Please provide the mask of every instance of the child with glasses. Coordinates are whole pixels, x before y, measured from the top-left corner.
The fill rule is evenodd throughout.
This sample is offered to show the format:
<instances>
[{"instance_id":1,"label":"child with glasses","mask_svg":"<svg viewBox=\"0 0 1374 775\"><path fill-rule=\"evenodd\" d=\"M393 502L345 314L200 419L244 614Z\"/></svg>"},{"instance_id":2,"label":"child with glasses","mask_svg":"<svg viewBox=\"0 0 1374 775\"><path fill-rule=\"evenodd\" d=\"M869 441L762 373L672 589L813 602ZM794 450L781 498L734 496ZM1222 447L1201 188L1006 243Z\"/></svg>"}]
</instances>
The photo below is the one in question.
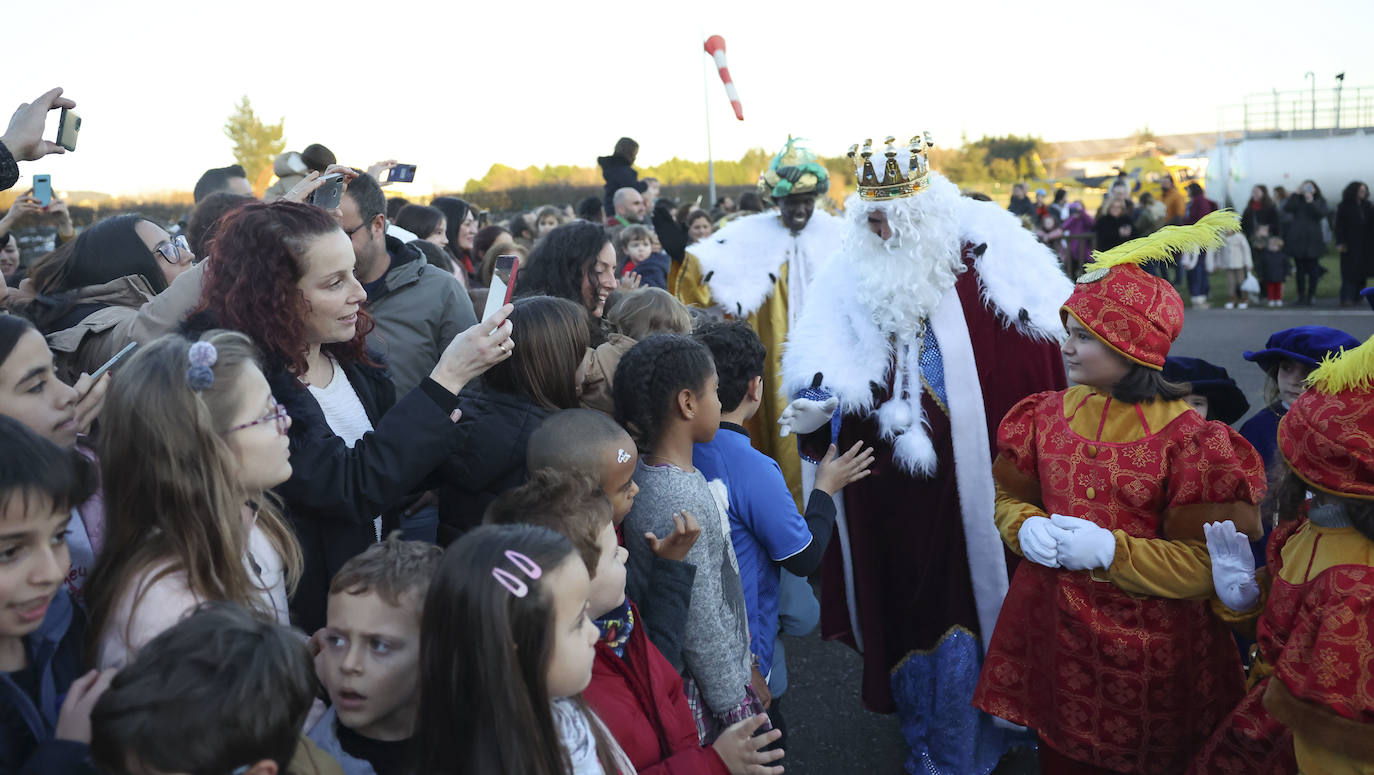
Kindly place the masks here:
<instances>
[{"instance_id":1,"label":"child with glasses","mask_svg":"<svg viewBox=\"0 0 1374 775\"><path fill-rule=\"evenodd\" d=\"M157 340L130 358L109 392L99 447L105 491L106 541L87 587L95 661L104 667L125 665L143 645L206 601L230 601L287 624L287 597L300 573L300 548L268 490L291 476L287 434L291 421L272 395L250 340L238 332L210 331L195 343L176 334Z\"/></svg>"}]
</instances>

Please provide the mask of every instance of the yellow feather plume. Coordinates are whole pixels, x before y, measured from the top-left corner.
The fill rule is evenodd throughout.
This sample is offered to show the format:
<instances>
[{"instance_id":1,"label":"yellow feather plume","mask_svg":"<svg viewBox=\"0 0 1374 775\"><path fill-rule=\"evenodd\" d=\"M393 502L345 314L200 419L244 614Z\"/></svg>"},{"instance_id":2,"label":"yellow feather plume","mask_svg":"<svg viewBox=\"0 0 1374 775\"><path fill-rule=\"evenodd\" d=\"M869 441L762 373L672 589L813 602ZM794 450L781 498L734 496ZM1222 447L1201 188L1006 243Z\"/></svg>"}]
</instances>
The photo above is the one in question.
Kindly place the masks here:
<instances>
[{"instance_id":1,"label":"yellow feather plume","mask_svg":"<svg viewBox=\"0 0 1374 775\"><path fill-rule=\"evenodd\" d=\"M1335 354L1328 354L1321 363L1309 376L1307 382L1312 388L1331 395L1347 391L1365 391L1374 387L1374 336L1352 350L1343 350Z\"/></svg>"},{"instance_id":2,"label":"yellow feather plume","mask_svg":"<svg viewBox=\"0 0 1374 775\"><path fill-rule=\"evenodd\" d=\"M1229 208L1207 214L1195 224L1187 226L1166 226L1147 236L1132 240L1106 251L1093 251L1092 262L1082 267L1085 273L1109 269L1115 266L1130 264L1139 265L1152 261L1172 263L1177 253L1215 249L1222 245L1226 234L1240 230L1240 216Z\"/></svg>"}]
</instances>

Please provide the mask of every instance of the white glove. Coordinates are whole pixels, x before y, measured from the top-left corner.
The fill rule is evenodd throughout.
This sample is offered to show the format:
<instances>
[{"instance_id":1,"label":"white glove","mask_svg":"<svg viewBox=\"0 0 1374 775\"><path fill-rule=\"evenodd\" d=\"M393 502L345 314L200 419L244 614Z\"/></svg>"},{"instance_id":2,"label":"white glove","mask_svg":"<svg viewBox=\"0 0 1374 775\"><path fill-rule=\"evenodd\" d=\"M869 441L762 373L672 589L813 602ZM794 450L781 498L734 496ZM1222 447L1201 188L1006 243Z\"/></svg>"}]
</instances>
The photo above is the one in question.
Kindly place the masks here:
<instances>
[{"instance_id":1,"label":"white glove","mask_svg":"<svg viewBox=\"0 0 1374 775\"><path fill-rule=\"evenodd\" d=\"M1027 559L1044 567L1056 568L1060 566L1056 556L1058 537L1064 532L1053 526L1048 518L1041 516L1032 516L1025 520L1017 533L1022 555Z\"/></svg>"},{"instance_id":2,"label":"white glove","mask_svg":"<svg viewBox=\"0 0 1374 775\"><path fill-rule=\"evenodd\" d=\"M1218 523L1208 523L1203 526L1207 546L1211 560L1212 577L1217 596L1223 604L1234 611L1241 612L1249 611L1255 607L1260 597L1260 589L1255 577L1255 562L1248 539L1236 530L1230 520Z\"/></svg>"},{"instance_id":3,"label":"white glove","mask_svg":"<svg viewBox=\"0 0 1374 775\"><path fill-rule=\"evenodd\" d=\"M1057 558L1061 567L1070 570L1087 570L1110 567L1114 559L1116 540L1113 532L1090 521L1075 517L1053 514L1050 519L1052 525L1065 531L1057 545Z\"/></svg>"},{"instance_id":4,"label":"white glove","mask_svg":"<svg viewBox=\"0 0 1374 775\"><path fill-rule=\"evenodd\" d=\"M832 396L822 402L805 398L796 398L781 413L778 421L780 436L785 437L792 433L809 434L828 422L838 407L838 397Z\"/></svg>"}]
</instances>

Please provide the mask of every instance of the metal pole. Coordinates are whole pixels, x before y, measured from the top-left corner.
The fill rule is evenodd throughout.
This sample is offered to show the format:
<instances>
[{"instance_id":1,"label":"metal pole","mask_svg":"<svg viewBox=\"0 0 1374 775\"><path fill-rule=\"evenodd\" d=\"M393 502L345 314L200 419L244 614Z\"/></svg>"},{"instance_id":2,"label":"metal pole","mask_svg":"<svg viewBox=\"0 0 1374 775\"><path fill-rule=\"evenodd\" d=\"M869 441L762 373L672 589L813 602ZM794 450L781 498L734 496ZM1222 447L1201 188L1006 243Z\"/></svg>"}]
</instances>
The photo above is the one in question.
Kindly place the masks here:
<instances>
[{"instance_id":1,"label":"metal pole","mask_svg":"<svg viewBox=\"0 0 1374 775\"><path fill-rule=\"evenodd\" d=\"M1316 130L1316 105L1315 82L1315 73L1309 70L1304 77L1311 79L1311 129Z\"/></svg>"},{"instance_id":2,"label":"metal pole","mask_svg":"<svg viewBox=\"0 0 1374 775\"><path fill-rule=\"evenodd\" d=\"M1337 84L1335 91L1335 106L1334 129L1338 130L1340 126L1340 116L1341 96L1345 74L1342 72L1336 76Z\"/></svg>"},{"instance_id":3,"label":"metal pole","mask_svg":"<svg viewBox=\"0 0 1374 775\"><path fill-rule=\"evenodd\" d=\"M709 109L709 93L710 88L708 68L703 65L703 75L707 147L708 159L708 201L705 209L709 212L714 208L716 200L716 188L711 140ZM698 40L705 41L704 29L702 29Z\"/></svg>"}]
</instances>

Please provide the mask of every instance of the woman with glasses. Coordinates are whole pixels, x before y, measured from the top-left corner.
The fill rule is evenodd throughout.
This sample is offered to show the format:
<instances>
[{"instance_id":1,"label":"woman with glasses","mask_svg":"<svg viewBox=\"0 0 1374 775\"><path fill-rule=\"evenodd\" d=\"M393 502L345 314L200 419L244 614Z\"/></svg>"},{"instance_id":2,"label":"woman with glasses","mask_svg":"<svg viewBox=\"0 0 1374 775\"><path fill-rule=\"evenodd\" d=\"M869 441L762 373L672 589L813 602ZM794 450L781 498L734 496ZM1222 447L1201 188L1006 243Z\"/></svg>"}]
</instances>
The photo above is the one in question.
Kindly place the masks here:
<instances>
[{"instance_id":1,"label":"woman with glasses","mask_svg":"<svg viewBox=\"0 0 1374 775\"><path fill-rule=\"evenodd\" d=\"M164 315L160 324L151 325L145 308L196 260L183 235L174 237L157 224L138 215L129 214L103 219L35 264L31 272L31 287L10 303L35 321L58 357L59 374L70 382L81 372L92 372L131 341L148 341L171 330L181 315ZM174 304L183 314L195 300L190 298L175 302L164 296L163 305Z\"/></svg>"},{"instance_id":2,"label":"woman with glasses","mask_svg":"<svg viewBox=\"0 0 1374 775\"><path fill-rule=\"evenodd\" d=\"M363 289L354 274L355 254L349 238L329 213L311 205L279 201L268 204L250 203L228 214L217 229L213 258L205 264L201 308L186 322L189 329L231 328L247 334L263 354L264 373L277 399L288 408L295 423L290 430L292 474L273 489L282 497L305 556L303 575L292 604L293 622L310 632L323 625L329 581L344 563L384 535L377 517L389 520L420 493L438 486L437 469L460 448L458 394L463 387L514 350L506 310L454 337L426 379L398 397L380 355L368 349L367 334L373 329Z\"/></svg>"},{"instance_id":3,"label":"woman with glasses","mask_svg":"<svg viewBox=\"0 0 1374 775\"><path fill-rule=\"evenodd\" d=\"M287 597L301 573L301 550L271 491L292 475L288 435L292 421L273 396L251 340L237 332L211 331L194 341L172 334L145 346L130 358L109 391L99 444L105 511L104 545L86 587L92 637L91 661L101 668L123 666L147 642L207 601L229 601L248 607L265 618L289 623Z\"/></svg>"}]
</instances>

